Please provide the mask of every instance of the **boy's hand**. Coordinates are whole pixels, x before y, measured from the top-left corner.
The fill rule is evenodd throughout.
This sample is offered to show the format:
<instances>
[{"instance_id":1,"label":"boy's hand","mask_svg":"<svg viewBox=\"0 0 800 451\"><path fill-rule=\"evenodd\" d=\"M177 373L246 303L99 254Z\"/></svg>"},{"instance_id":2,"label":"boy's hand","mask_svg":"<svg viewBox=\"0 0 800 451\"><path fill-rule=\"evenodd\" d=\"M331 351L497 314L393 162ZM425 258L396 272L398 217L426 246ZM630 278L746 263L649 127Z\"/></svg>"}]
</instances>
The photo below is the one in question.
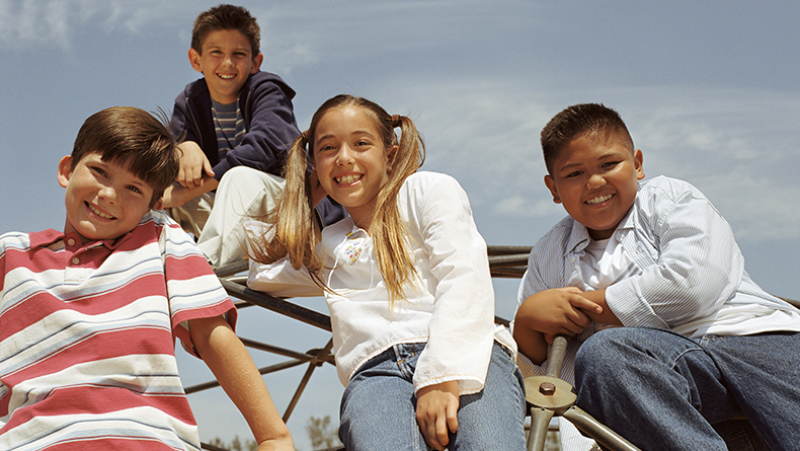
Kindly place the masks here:
<instances>
[{"instance_id":1,"label":"boy's hand","mask_svg":"<svg viewBox=\"0 0 800 451\"><path fill-rule=\"evenodd\" d=\"M449 444L449 433L455 433L458 429L457 413L459 406L459 390L457 381L449 381L421 388L417 393L416 418L427 444L438 450L444 449Z\"/></svg>"},{"instance_id":2,"label":"boy's hand","mask_svg":"<svg viewBox=\"0 0 800 451\"><path fill-rule=\"evenodd\" d=\"M180 160L180 168L178 176L176 180L181 186L190 189L197 187L203 184L203 177L214 177L213 169L207 157L198 144L192 141L186 141L178 145L182 152Z\"/></svg>"},{"instance_id":3,"label":"boy's hand","mask_svg":"<svg viewBox=\"0 0 800 451\"><path fill-rule=\"evenodd\" d=\"M593 321L581 309L600 314L603 310L601 306L583 297L580 289L573 287L546 290L538 293L526 299L520 307L515 317L515 328L520 327L527 328L544 333L545 337L559 335L575 336Z\"/></svg>"}]
</instances>

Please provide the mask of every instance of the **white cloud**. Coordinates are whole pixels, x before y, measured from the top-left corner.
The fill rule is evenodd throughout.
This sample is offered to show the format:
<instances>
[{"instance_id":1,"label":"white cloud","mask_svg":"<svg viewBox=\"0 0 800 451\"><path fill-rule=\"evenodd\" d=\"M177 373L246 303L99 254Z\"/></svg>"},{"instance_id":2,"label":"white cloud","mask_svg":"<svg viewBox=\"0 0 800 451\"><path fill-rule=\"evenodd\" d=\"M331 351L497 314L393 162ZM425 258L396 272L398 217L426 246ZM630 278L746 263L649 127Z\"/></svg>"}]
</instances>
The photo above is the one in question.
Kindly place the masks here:
<instances>
[{"instance_id":1,"label":"white cloud","mask_svg":"<svg viewBox=\"0 0 800 451\"><path fill-rule=\"evenodd\" d=\"M56 0L0 0L0 45L7 49L18 52L53 46L65 49L72 48L76 28L96 25L106 33L119 29L134 34L139 33L145 28L168 20L179 12L189 10L192 6L186 3L163 2L156 0L142 0L134 2L128 2L120 0L74 0L70 1Z\"/></svg>"},{"instance_id":2,"label":"white cloud","mask_svg":"<svg viewBox=\"0 0 800 451\"><path fill-rule=\"evenodd\" d=\"M645 171L649 177L662 174L684 179L698 186L730 221L739 238L749 240L800 239L800 210L793 208L800 193L796 172L800 163L800 132L795 123L800 114L800 95L765 91L672 87L647 89L635 88L599 94L595 91L590 98L611 98L607 105L617 109L626 120L638 146L645 149ZM420 117L413 117L428 142L428 169L446 172L456 176L467 189L474 208L488 209L502 217L558 216L564 213L551 201L542 181L545 171L539 143L539 132L552 115L573 102L557 100L576 97L574 92L541 94L536 85L520 79L430 79L406 83L394 81L388 83L407 95L401 99L390 99L385 106L391 110L393 103L412 105Z\"/></svg>"}]
</instances>

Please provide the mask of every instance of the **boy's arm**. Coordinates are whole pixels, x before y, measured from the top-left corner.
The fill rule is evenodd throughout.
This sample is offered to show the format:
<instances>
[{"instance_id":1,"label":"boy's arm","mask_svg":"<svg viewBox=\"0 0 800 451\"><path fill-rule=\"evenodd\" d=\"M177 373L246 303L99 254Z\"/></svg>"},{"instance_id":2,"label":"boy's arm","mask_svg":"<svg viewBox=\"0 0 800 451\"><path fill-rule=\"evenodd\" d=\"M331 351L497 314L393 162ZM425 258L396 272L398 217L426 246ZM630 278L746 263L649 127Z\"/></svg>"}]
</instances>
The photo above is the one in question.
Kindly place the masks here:
<instances>
[{"instance_id":1,"label":"boy's arm","mask_svg":"<svg viewBox=\"0 0 800 451\"><path fill-rule=\"evenodd\" d=\"M544 336L566 335L573 336L578 334L593 321L587 313L600 317L603 312L603 307L584 296L582 291L574 287L568 287L545 290L537 293L524 300L517 310L514 321L514 337L518 344L521 351L535 364L541 364L547 357L547 343ZM591 296L596 299L602 297L594 294Z\"/></svg>"},{"instance_id":2,"label":"boy's arm","mask_svg":"<svg viewBox=\"0 0 800 451\"><path fill-rule=\"evenodd\" d=\"M181 206L190 200L200 195L204 194L217 188L220 182L213 177L205 176L200 183L192 188L187 188L181 185L174 184L166 188L162 196L163 205L163 209Z\"/></svg>"},{"instance_id":3,"label":"boy's arm","mask_svg":"<svg viewBox=\"0 0 800 451\"><path fill-rule=\"evenodd\" d=\"M250 356L226 320L221 316L190 320L189 325L192 341L198 353L212 371L226 393L244 416L259 445L259 450L295 451L288 429L275 408L265 384Z\"/></svg>"},{"instance_id":4,"label":"boy's arm","mask_svg":"<svg viewBox=\"0 0 800 451\"><path fill-rule=\"evenodd\" d=\"M605 297L617 316L627 325L672 328L696 319L706 317L717 311L738 289L744 274L744 259L736 243L730 226L705 197L698 190L687 183L672 179L661 178L650 180L658 190L651 190L648 199L640 202L645 207L643 224L650 228L647 232L653 235L653 243L643 243L645 248L652 245L657 262L644 268L641 274L621 280L606 289Z\"/></svg>"},{"instance_id":5,"label":"boy's arm","mask_svg":"<svg viewBox=\"0 0 800 451\"><path fill-rule=\"evenodd\" d=\"M580 296L601 307L601 311L599 313L592 309L583 309L583 312L594 322L619 326L624 326L614 313L611 308L609 308L606 302L605 295L606 290L596 290L594 291L581 292Z\"/></svg>"}]
</instances>

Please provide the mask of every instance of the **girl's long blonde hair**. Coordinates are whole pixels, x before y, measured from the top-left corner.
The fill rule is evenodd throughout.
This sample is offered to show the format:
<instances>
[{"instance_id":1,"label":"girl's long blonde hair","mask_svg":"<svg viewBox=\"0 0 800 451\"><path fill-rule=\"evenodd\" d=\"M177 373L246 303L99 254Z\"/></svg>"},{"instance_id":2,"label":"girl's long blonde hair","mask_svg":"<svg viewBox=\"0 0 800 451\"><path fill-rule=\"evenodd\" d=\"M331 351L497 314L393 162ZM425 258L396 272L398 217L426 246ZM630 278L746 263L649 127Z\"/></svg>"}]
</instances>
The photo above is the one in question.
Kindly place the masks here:
<instances>
[{"instance_id":1,"label":"girl's long blonde hair","mask_svg":"<svg viewBox=\"0 0 800 451\"><path fill-rule=\"evenodd\" d=\"M425 144L410 118L403 116L391 116L380 106L366 99L347 95L339 95L326 101L314 114L309 130L305 132L293 143L284 169L286 182L285 190L275 209L261 219L275 226L275 234L271 237L247 237L250 244L250 258L260 263L271 263L282 258L288 254L293 268L298 269L304 266L319 286L329 291L320 274L322 262L315 250L321 239L321 230L313 214L313 200L309 178L307 154L313 161L316 126L328 110L352 105L363 109L373 120L387 151L397 144L398 150L388 156L388 179L379 194L370 230L379 267L389 293L391 309L398 300L405 300L403 287L415 278L414 258L409 246L406 225L401 216L398 205L398 194L406 178L415 172L423 164L425 157ZM394 131L394 127L400 127L401 131L399 140Z\"/></svg>"}]
</instances>

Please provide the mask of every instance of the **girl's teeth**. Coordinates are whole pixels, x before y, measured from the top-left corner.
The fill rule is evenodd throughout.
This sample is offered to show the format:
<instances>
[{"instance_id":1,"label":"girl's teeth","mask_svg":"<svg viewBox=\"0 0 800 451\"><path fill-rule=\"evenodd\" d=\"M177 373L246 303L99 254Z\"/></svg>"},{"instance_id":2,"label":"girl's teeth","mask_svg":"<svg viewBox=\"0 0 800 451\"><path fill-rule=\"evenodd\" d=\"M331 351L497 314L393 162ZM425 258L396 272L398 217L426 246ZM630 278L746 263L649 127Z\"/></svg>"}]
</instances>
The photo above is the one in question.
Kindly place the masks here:
<instances>
[{"instance_id":1,"label":"girl's teeth","mask_svg":"<svg viewBox=\"0 0 800 451\"><path fill-rule=\"evenodd\" d=\"M338 179L338 183L342 183L346 184L354 182L360 179L360 175L348 175L342 177Z\"/></svg>"}]
</instances>

